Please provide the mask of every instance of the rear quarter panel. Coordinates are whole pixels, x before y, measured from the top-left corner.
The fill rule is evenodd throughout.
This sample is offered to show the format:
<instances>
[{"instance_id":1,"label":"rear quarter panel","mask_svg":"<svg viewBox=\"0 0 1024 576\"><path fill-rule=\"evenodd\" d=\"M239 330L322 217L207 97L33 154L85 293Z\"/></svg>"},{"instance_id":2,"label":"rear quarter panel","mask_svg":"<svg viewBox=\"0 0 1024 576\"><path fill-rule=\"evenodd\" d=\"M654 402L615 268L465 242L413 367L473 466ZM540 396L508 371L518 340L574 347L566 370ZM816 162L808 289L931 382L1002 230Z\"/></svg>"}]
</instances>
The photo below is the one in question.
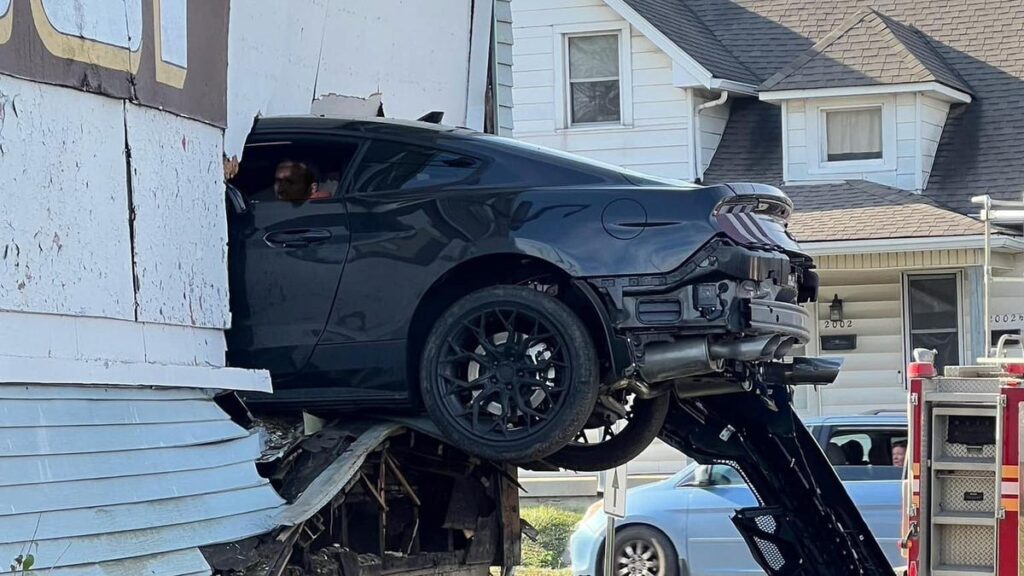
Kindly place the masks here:
<instances>
[{"instance_id":1,"label":"rear quarter panel","mask_svg":"<svg viewBox=\"0 0 1024 576\"><path fill-rule=\"evenodd\" d=\"M709 216L717 198L685 189L640 189L649 221L654 223L629 240L616 239L606 232L601 220L604 209L613 200L638 196L636 187L535 189L524 191L465 189L413 194L355 195L348 200L352 245L323 343L404 339L410 317L426 291L451 268L472 259L495 254L520 254L538 258L558 266L574 277L662 273L676 268L716 233Z\"/></svg>"}]
</instances>

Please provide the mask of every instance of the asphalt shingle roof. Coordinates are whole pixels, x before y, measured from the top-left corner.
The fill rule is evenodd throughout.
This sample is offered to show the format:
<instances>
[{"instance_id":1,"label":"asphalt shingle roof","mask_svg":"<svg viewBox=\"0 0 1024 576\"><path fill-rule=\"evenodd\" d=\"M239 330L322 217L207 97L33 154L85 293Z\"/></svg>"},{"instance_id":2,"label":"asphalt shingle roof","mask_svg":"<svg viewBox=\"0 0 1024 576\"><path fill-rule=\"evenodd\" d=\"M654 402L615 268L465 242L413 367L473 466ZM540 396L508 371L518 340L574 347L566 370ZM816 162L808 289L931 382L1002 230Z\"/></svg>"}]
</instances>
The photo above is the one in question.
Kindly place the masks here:
<instances>
[{"instance_id":1,"label":"asphalt shingle roof","mask_svg":"<svg viewBox=\"0 0 1024 576\"><path fill-rule=\"evenodd\" d=\"M969 94L970 90L917 30L897 22L874 10L862 10L852 17L762 84L760 90L782 90L929 82L939 82Z\"/></svg>"},{"instance_id":2,"label":"asphalt shingle roof","mask_svg":"<svg viewBox=\"0 0 1024 576\"><path fill-rule=\"evenodd\" d=\"M759 78L739 62L696 14L691 11L685 2L678 0L625 0L625 2L675 44L705 67L714 77L755 85L761 82Z\"/></svg>"},{"instance_id":3,"label":"asphalt shingle roof","mask_svg":"<svg viewBox=\"0 0 1024 576\"><path fill-rule=\"evenodd\" d=\"M974 97L971 104L953 104L943 130L925 195L941 205L966 214L978 211L969 201L972 196L986 194L1002 199L1018 198L1024 186L1024 45L1024 2L1015 0L791 0L627 0L631 6L718 77L740 81L743 69L761 83L788 66L821 40L867 9L874 10L901 47L942 84L963 83ZM734 99L732 117L706 177L710 181L739 180L769 181L760 175L777 174L781 183L781 123L777 107L743 99ZM740 123L749 132L737 134Z\"/></svg>"}]
</instances>

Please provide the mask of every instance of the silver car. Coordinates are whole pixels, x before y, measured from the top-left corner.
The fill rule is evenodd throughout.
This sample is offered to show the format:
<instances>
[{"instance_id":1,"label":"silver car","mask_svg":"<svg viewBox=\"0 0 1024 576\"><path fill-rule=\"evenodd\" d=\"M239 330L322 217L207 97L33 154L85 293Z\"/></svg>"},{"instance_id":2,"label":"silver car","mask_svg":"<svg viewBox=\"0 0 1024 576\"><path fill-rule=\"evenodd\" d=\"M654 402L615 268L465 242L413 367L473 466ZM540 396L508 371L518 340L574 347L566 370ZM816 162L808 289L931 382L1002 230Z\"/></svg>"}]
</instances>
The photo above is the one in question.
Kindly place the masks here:
<instances>
[{"instance_id":1,"label":"silver car","mask_svg":"<svg viewBox=\"0 0 1024 576\"><path fill-rule=\"evenodd\" d=\"M629 490L626 517L617 523L615 560L617 576L710 576L763 573L730 518L735 509L759 505L736 470L725 466L701 466L691 464L670 478ZM900 458L907 439L907 422L905 414L877 414L807 419L806 424L835 467L840 478L894 567L904 564L898 545L901 526L901 487L903 468ZM590 508L570 539L570 554L574 576L603 576L603 550L606 521L600 501Z\"/></svg>"}]
</instances>

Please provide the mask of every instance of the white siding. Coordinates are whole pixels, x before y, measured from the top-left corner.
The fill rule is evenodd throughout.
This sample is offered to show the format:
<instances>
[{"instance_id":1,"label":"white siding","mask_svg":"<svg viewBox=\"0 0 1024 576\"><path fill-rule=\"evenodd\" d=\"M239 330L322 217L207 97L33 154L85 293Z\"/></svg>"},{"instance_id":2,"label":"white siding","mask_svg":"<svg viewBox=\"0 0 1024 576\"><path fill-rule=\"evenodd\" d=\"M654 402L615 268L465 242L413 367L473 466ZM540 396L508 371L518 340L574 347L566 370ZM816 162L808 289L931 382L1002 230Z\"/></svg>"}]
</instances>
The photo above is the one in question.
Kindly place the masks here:
<instances>
[{"instance_id":1,"label":"white siding","mask_svg":"<svg viewBox=\"0 0 1024 576\"><path fill-rule=\"evenodd\" d=\"M227 234L223 192L223 131L218 128L129 103L125 107L125 129L131 157L131 178L134 225L135 278L137 294L136 319L140 321L212 328L227 328L229 324L227 262Z\"/></svg>"},{"instance_id":2,"label":"white siding","mask_svg":"<svg viewBox=\"0 0 1024 576\"><path fill-rule=\"evenodd\" d=\"M801 412L809 415L854 413L877 409L901 409L905 408L904 371L908 356L905 340L905 298L903 280L905 273L945 273L962 271L961 339L965 355L963 362L972 363L983 302L979 281L977 286L972 285L972 275L982 258L981 250L946 250L940 251L817 256L821 281L818 303L810 306L818 320L806 351L807 355L842 356L845 362L837 383L816 389L804 387L797 390L796 405ZM1019 284L1002 283L993 285L992 315L1008 315L1009 325L993 323L992 330L1024 328L1024 291ZM857 349L849 352L819 351L819 336L830 334L857 334ZM995 260L1005 274L1024 274L1024 256L997 254ZM844 319L853 325L833 328L827 321L829 305L836 294L843 300Z\"/></svg>"},{"instance_id":3,"label":"white siding","mask_svg":"<svg viewBox=\"0 0 1024 576\"><path fill-rule=\"evenodd\" d=\"M126 177L124 104L119 100L0 75L0 100L5 110L0 158L0 228L0 310L10 310L134 320L134 299L127 181ZM186 237L191 229L184 227L178 230Z\"/></svg>"},{"instance_id":4,"label":"white siding","mask_svg":"<svg viewBox=\"0 0 1024 576\"><path fill-rule=\"evenodd\" d=\"M701 160L700 175L704 172L710 164L719 145L726 126L728 122L731 105L731 100L727 100L724 104L711 107L704 110L699 113L698 123L700 128L700 144ZM695 97L695 105L699 106L712 100Z\"/></svg>"},{"instance_id":5,"label":"white siding","mask_svg":"<svg viewBox=\"0 0 1024 576\"><path fill-rule=\"evenodd\" d=\"M783 103L783 111L785 115L784 124L786 128L785 137L786 146L784 152L785 171L788 181L798 181L810 179L809 173L809 150L807 144L807 117L808 111L804 99L787 101Z\"/></svg>"},{"instance_id":6,"label":"white siding","mask_svg":"<svg viewBox=\"0 0 1024 576\"><path fill-rule=\"evenodd\" d=\"M938 145L948 114L950 103L926 96L921 96L921 126L922 182L925 188L929 179Z\"/></svg>"},{"instance_id":7,"label":"white siding","mask_svg":"<svg viewBox=\"0 0 1024 576\"><path fill-rule=\"evenodd\" d=\"M673 85L671 59L635 29L630 28L631 72L623 81L630 82L632 97L626 103L632 116L632 125L603 128L565 128L558 125L556 108L564 106L555 83L558 76L554 67L562 65L556 48L560 35L556 28L565 25L588 27L594 30L610 30L629 25L600 0L517 0L513 2L514 58L513 66L515 137L526 141L568 151L647 173L685 179L694 179L690 130L692 103L688 90ZM713 119L708 129L718 130Z\"/></svg>"},{"instance_id":8,"label":"white siding","mask_svg":"<svg viewBox=\"0 0 1024 576\"><path fill-rule=\"evenodd\" d=\"M15 558L31 540L38 568L61 567L55 574L170 574L209 573L195 547L249 537L272 529L283 501L254 467L260 452L259 440L234 422L201 390L0 384L0 546L0 558Z\"/></svg>"},{"instance_id":9,"label":"white siding","mask_svg":"<svg viewBox=\"0 0 1024 576\"><path fill-rule=\"evenodd\" d=\"M511 0L495 0L495 29L496 51L495 58L496 68L495 81L498 102L496 131L500 136L513 136L513 62L514 56Z\"/></svg>"},{"instance_id":10,"label":"white siding","mask_svg":"<svg viewBox=\"0 0 1024 576\"><path fill-rule=\"evenodd\" d=\"M816 337L835 334L857 334L857 349L850 352L819 352L824 356L843 356L844 366L836 382L818 389L822 414L856 413L872 409L903 408L907 399L903 383L904 359L903 348L901 271L897 270L876 270L834 271L822 270L817 313ZM829 313L829 305L835 293L843 300L844 318L853 326L838 328L826 327Z\"/></svg>"},{"instance_id":11,"label":"white siding","mask_svg":"<svg viewBox=\"0 0 1024 576\"><path fill-rule=\"evenodd\" d=\"M992 296L990 313L999 318L992 318L991 330L1018 329L1024 328L1024 283L1001 282L992 284ZM1013 276L1020 278L1024 277L1024 255L1018 254L1012 262L1013 268L1002 271L997 271L997 275Z\"/></svg>"},{"instance_id":12,"label":"white siding","mask_svg":"<svg viewBox=\"0 0 1024 576\"><path fill-rule=\"evenodd\" d=\"M916 108L916 96L912 94L897 94L896 99L896 154L897 158L896 187L905 190L913 190L917 189L918 176L917 172L918 160L918 148L919 120Z\"/></svg>"}]
</instances>

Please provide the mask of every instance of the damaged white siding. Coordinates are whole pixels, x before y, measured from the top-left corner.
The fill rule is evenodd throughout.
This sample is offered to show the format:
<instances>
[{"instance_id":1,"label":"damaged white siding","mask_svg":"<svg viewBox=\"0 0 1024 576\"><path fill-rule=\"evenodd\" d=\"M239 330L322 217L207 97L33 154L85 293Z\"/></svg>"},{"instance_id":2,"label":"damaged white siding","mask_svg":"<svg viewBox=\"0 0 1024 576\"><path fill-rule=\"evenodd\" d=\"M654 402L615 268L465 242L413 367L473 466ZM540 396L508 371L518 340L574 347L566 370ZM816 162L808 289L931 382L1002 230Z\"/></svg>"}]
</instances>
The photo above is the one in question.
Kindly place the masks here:
<instances>
[{"instance_id":1,"label":"damaged white siding","mask_svg":"<svg viewBox=\"0 0 1024 576\"><path fill-rule=\"evenodd\" d=\"M386 117L415 119L432 110L444 111L444 123L459 125L466 124L472 5L472 0L440 0L428 3L417 0L382 0L370 3L347 3L316 0L301 7L268 0L232 2L229 50L228 109L229 121L225 147L229 156L238 156L255 115L308 114L314 98L329 94L365 97L380 92Z\"/></svg>"},{"instance_id":2,"label":"damaged white siding","mask_svg":"<svg viewBox=\"0 0 1024 576\"><path fill-rule=\"evenodd\" d=\"M219 128L132 104L126 104L124 122L131 159L131 177L134 224L135 271L138 287L138 321L225 329L228 325L227 235L223 189L223 132Z\"/></svg>"},{"instance_id":3,"label":"damaged white siding","mask_svg":"<svg viewBox=\"0 0 1024 576\"><path fill-rule=\"evenodd\" d=\"M0 133L0 234L0 310L9 310L128 319L134 318L127 184L125 177L123 104L115 99L0 75L0 100L2 129Z\"/></svg>"},{"instance_id":4,"label":"damaged white siding","mask_svg":"<svg viewBox=\"0 0 1024 576\"><path fill-rule=\"evenodd\" d=\"M36 559L36 570L63 566L67 574L118 573L185 574L210 571L194 547L243 538L267 531L276 524L277 509L284 503L266 480L257 474L254 462L260 451L258 438L231 421L205 391L192 389L14 384L0 384L0 530L0 558L11 559L30 548Z\"/></svg>"}]
</instances>

